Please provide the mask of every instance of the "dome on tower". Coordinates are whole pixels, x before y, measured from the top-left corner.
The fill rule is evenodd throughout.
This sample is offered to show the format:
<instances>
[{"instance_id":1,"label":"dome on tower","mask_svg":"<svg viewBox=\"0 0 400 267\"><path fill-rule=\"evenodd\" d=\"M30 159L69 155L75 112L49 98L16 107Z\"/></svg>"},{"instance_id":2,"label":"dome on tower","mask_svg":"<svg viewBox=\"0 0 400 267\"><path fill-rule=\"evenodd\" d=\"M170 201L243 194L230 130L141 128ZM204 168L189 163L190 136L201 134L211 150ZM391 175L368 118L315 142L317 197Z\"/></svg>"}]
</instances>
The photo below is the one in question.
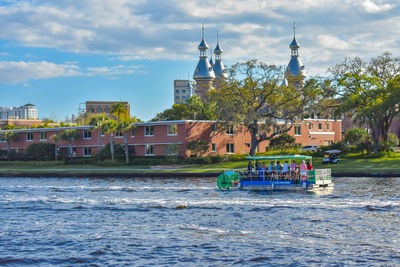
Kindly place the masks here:
<instances>
[{"instance_id":1,"label":"dome on tower","mask_svg":"<svg viewBox=\"0 0 400 267\"><path fill-rule=\"evenodd\" d=\"M294 36L292 43L291 41L290 48L292 49L296 49L300 48L300 46L295 37Z\"/></svg>"},{"instance_id":2,"label":"dome on tower","mask_svg":"<svg viewBox=\"0 0 400 267\"><path fill-rule=\"evenodd\" d=\"M223 51L221 47L220 46L220 45L218 41L216 48L214 49L214 53L216 54L220 54L224 52Z\"/></svg>"}]
</instances>

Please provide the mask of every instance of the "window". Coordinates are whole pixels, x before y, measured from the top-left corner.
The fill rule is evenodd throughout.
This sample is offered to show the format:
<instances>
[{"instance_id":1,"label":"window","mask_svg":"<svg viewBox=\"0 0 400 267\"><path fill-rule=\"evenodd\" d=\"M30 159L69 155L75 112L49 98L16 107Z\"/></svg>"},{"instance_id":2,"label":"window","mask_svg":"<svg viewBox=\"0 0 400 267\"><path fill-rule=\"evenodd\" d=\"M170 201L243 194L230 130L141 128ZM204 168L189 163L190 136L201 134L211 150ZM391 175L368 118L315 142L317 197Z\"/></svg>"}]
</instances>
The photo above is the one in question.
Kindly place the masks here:
<instances>
[{"instance_id":1,"label":"window","mask_svg":"<svg viewBox=\"0 0 400 267\"><path fill-rule=\"evenodd\" d=\"M145 126L145 136L154 136L154 126Z\"/></svg>"},{"instance_id":2,"label":"window","mask_svg":"<svg viewBox=\"0 0 400 267\"><path fill-rule=\"evenodd\" d=\"M235 149L234 144L230 143L226 144L226 152L229 153L235 153Z\"/></svg>"},{"instance_id":3,"label":"window","mask_svg":"<svg viewBox=\"0 0 400 267\"><path fill-rule=\"evenodd\" d=\"M47 140L47 132L40 132L40 140Z\"/></svg>"},{"instance_id":4,"label":"window","mask_svg":"<svg viewBox=\"0 0 400 267\"><path fill-rule=\"evenodd\" d=\"M294 129L294 135L296 135L300 136L301 134L301 127L299 126L295 126Z\"/></svg>"},{"instance_id":5,"label":"window","mask_svg":"<svg viewBox=\"0 0 400 267\"><path fill-rule=\"evenodd\" d=\"M274 126L274 134L276 134L280 133L280 128L278 126Z\"/></svg>"},{"instance_id":6,"label":"window","mask_svg":"<svg viewBox=\"0 0 400 267\"><path fill-rule=\"evenodd\" d=\"M329 130L330 128L330 124L328 122L326 125L326 129Z\"/></svg>"},{"instance_id":7,"label":"window","mask_svg":"<svg viewBox=\"0 0 400 267\"><path fill-rule=\"evenodd\" d=\"M145 148L145 155L154 155L153 150L153 145L146 145Z\"/></svg>"},{"instance_id":8,"label":"window","mask_svg":"<svg viewBox=\"0 0 400 267\"><path fill-rule=\"evenodd\" d=\"M211 131L214 132L216 131L216 124L215 123L211 125Z\"/></svg>"},{"instance_id":9,"label":"window","mask_svg":"<svg viewBox=\"0 0 400 267\"><path fill-rule=\"evenodd\" d=\"M310 131L313 127L313 124L311 122L309 125L309 126Z\"/></svg>"},{"instance_id":10,"label":"window","mask_svg":"<svg viewBox=\"0 0 400 267\"><path fill-rule=\"evenodd\" d=\"M318 125L318 129L321 130L322 130L322 123L319 123Z\"/></svg>"},{"instance_id":11,"label":"window","mask_svg":"<svg viewBox=\"0 0 400 267\"><path fill-rule=\"evenodd\" d=\"M122 138L123 136L123 132L120 130L116 130L115 133L115 137L118 138Z\"/></svg>"},{"instance_id":12,"label":"window","mask_svg":"<svg viewBox=\"0 0 400 267\"><path fill-rule=\"evenodd\" d=\"M214 143L210 144L212 145L211 148L212 152L217 152L216 148L216 144Z\"/></svg>"},{"instance_id":13,"label":"window","mask_svg":"<svg viewBox=\"0 0 400 267\"><path fill-rule=\"evenodd\" d=\"M182 96L182 99L186 99L186 96Z\"/></svg>"},{"instance_id":14,"label":"window","mask_svg":"<svg viewBox=\"0 0 400 267\"><path fill-rule=\"evenodd\" d=\"M26 141L33 141L33 133L31 132L27 132L26 135Z\"/></svg>"},{"instance_id":15,"label":"window","mask_svg":"<svg viewBox=\"0 0 400 267\"><path fill-rule=\"evenodd\" d=\"M135 128L131 128L131 137L134 137L135 135Z\"/></svg>"},{"instance_id":16,"label":"window","mask_svg":"<svg viewBox=\"0 0 400 267\"><path fill-rule=\"evenodd\" d=\"M228 126L226 130L226 134L229 135L234 135L234 127L232 126Z\"/></svg>"},{"instance_id":17,"label":"window","mask_svg":"<svg viewBox=\"0 0 400 267\"><path fill-rule=\"evenodd\" d=\"M83 130L83 139L91 139L91 131L87 130Z\"/></svg>"},{"instance_id":18,"label":"window","mask_svg":"<svg viewBox=\"0 0 400 267\"><path fill-rule=\"evenodd\" d=\"M180 104L180 102L178 101L175 103Z\"/></svg>"},{"instance_id":19,"label":"window","mask_svg":"<svg viewBox=\"0 0 400 267\"><path fill-rule=\"evenodd\" d=\"M177 95L176 98L177 99L181 98Z\"/></svg>"},{"instance_id":20,"label":"window","mask_svg":"<svg viewBox=\"0 0 400 267\"><path fill-rule=\"evenodd\" d=\"M101 129L100 132L101 136L105 136L105 134Z\"/></svg>"},{"instance_id":21,"label":"window","mask_svg":"<svg viewBox=\"0 0 400 267\"><path fill-rule=\"evenodd\" d=\"M102 113L102 109L101 108L97 108L96 111L98 113Z\"/></svg>"},{"instance_id":22,"label":"window","mask_svg":"<svg viewBox=\"0 0 400 267\"><path fill-rule=\"evenodd\" d=\"M175 124L171 125L167 125L167 134L170 135L177 135L177 125Z\"/></svg>"},{"instance_id":23,"label":"window","mask_svg":"<svg viewBox=\"0 0 400 267\"><path fill-rule=\"evenodd\" d=\"M91 157L92 154L91 149L90 147L84 147L83 150L83 156L86 157Z\"/></svg>"},{"instance_id":24,"label":"window","mask_svg":"<svg viewBox=\"0 0 400 267\"><path fill-rule=\"evenodd\" d=\"M176 89L176 93L179 93L181 91L177 90Z\"/></svg>"},{"instance_id":25,"label":"window","mask_svg":"<svg viewBox=\"0 0 400 267\"><path fill-rule=\"evenodd\" d=\"M184 89L183 88L182 93L186 93L186 90Z\"/></svg>"}]
</instances>

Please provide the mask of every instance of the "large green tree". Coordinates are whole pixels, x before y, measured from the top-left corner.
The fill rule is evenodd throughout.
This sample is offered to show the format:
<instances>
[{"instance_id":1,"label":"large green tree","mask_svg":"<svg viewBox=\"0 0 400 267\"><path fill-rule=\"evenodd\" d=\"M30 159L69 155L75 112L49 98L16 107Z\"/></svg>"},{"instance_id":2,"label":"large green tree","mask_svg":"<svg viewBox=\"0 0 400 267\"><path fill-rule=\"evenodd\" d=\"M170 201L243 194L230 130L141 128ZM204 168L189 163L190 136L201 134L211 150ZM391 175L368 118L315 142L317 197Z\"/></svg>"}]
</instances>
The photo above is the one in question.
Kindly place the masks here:
<instances>
[{"instance_id":1,"label":"large green tree","mask_svg":"<svg viewBox=\"0 0 400 267\"><path fill-rule=\"evenodd\" d=\"M308 92L300 91L291 86L286 86L282 85L283 73L282 68L273 65L269 65L255 60L251 60L244 63L238 63L232 66L229 71L229 76L225 84L222 85L220 89L212 91L210 97L215 103L216 110L215 112L219 122L225 125L244 125L251 134L251 142L250 155L254 155L257 147L259 143L265 140L270 140L278 135L289 131L294 123L303 119L304 111L304 107L308 104L309 100Z\"/></svg>"},{"instance_id":2,"label":"large green tree","mask_svg":"<svg viewBox=\"0 0 400 267\"><path fill-rule=\"evenodd\" d=\"M354 121L367 126L371 129L372 138L374 142L375 151L379 150L379 144L380 140L387 141L390 126L394 118L398 116L400 112L398 105L400 102L400 57L393 57L388 51L381 55L367 60L363 60L359 58L346 58L343 62L332 67L330 69L337 86L337 92L340 97L341 104L336 113L352 115Z\"/></svg>"}]
</instances>

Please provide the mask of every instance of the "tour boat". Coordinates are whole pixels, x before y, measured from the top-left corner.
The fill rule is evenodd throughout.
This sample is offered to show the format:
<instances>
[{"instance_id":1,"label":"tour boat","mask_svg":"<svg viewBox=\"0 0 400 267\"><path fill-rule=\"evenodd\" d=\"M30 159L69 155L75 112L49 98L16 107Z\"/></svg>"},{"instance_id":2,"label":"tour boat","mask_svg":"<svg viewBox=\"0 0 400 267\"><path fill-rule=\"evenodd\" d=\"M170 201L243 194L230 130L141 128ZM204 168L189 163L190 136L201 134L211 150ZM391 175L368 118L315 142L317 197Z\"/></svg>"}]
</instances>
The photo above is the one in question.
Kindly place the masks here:
<instances>
[{"instance_id":1,"label":"tour boat","mask_svg":"<svg viewBox=\"0 0 400 267\"><path fill-rule=\"evenodd\" d=\"M296 170L293 172L290 171L290 166L292 161L296 161L297 164L303 161L309 161L312 165L312 157L304 155L278 155L274 156L250 156L245 158L254 161L254 167L257 161L261 164L273 161L275 164L279 161L288 161L289 167L289 171L285 173L281 171L275 171L268 173L268 166L265 171L253 169L254 170L242 170L226 171L218 176L217 181L218 188L222 190L228 190L232 188L236 188L242 190L307 190L307 191L319 189L332 188L333 186L330 169Z\"/></svg>"}]
</instances>

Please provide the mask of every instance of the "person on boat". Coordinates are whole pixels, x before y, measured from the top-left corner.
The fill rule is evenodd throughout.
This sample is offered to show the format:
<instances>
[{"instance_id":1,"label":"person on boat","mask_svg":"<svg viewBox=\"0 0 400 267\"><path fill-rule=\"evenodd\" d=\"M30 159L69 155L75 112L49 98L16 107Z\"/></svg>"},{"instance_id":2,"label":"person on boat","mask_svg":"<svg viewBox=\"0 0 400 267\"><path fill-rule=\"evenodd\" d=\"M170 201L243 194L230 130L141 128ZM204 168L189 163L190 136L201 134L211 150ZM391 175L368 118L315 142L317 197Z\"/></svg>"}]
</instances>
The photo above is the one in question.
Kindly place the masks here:
<instances>
[{"instance_id":1,"label":"person on boat","mask_svg":"<svg viewBox=\"0 0 400 267\"><path fill-rule=\"evenodd\" d=\"M265 162L262 162L259 173L260 179L260 181L265 181L265 179L266 167Z\"/></svg>"},{"instance_id":2,"label":"person on boat","mask_svg":"<svg viewBox=\"0 0 400 267\"><path fill-rule=\"evenodd\" d=\"M300 176L302 180L305 180L308 176L307 170L307 166L305 160L303 160L302 163L301 162L299 169L300 167Z\"/></svg>"},{"instance_id":3,"label":"person on boat","mask_svg":"<svg viewBox=\"0 0 400 267\"><path fill-rule=\"evenodd\" d=\"M271 161L268 167L268 174L271 180L272 180L275 173L275 166L273 161Z\"/></svg>"},{"instance_id":4,"label":"person on boat","mask_svg":"<svg viewBox=\"0 0 400 267\"><path fill-rule=\"evenodd\" d=\"M289 166L288 161L285 161L285 162L282 167L282 173L284 177L286 177L289 171Z\"/></svg>"},{"instance_id":5,"label":"person on boat","mask_svg":"<svg viewBox=\"0 0 400 267\"><path fill-rule=\"evenodd\" d=\"M297 167L296 161L293 161L290 165L290 170L292 179L294 179L297 175L297 171L298 165Z\"/></svg>"},{"instance_id":6,"label":"person on boat","mask_svg":"<svg viewBox=\"0 0 400 267\"><path fill-rule=\"evenodd\" d=\"M277 176L278 178L279 176L279 175L282 171L282 167L279 161L278 160L276 166L275 164L275 169Z\"/></svg>"},{"instance_id":7,"label":"person on boat","mask_svg":"<svg viewBox=\"0 0 400 267\"><path fill-rule=\"evenodd\" d=\"M260 162L257 160L256 160L255 164L255 168L257 171L260 167Z\"/></svg>"},{"instance_id":8,"label":"person on boat","mask_svg":"<svg viewBox=\"0 0 400 267\"><path fill-rule=\"evenodd\" d=\"M313 168L310 162L307 162L307 170L311 171L312 169L313 171Z\"/></svg>"},{"instance_id":9,"label":"person on boat","mask_svg":"<svg viewBox=\"0 0 400 267\"><path fill-rule=\"evenodd\" d=\"M253 173L254 166L252 162L253 161L249 161L248 166L248 175L254 174Z\"/></svg>"}]
</instances>

